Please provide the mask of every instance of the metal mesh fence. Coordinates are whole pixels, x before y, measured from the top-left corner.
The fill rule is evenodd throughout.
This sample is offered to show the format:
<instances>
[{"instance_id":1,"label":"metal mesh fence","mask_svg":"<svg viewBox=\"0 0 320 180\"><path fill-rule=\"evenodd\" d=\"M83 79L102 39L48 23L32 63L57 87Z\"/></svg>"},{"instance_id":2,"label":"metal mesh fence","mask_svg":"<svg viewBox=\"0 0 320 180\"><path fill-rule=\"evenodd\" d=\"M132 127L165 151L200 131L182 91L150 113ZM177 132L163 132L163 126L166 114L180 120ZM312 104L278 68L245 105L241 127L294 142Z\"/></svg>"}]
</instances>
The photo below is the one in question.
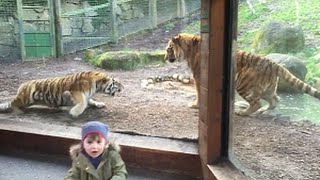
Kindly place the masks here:
<instances>
[{"instance_id":1,"label":"metal mesh fence","mask_svg":"<svg viewBox=\"0 0 320 180\"><path fill-rule=\"evenodd\" d=\"M117 16L117 21L119 33L119 37L123 37L127 35L132 34L141 30L146 29L150 29L152 26L152 22L150 8L150 4L149 0L138 0L136 1L132 1L125 4L116 4L119 8L119 13Z\"/></svg>"},{"instance_id":2,"label":"metal mesh fence","mask_svg":"<svg viewBox=\"0 0 320 180\"><path fill-rule=\"evenodd\" d=\"M120 38L145 30L154 28L158 25L176 18L180 18L192 12L200 10L200 0L59 0L55 1L49 0L0 0L0 62L14 62L23 58L54 56L56 52L64 52L61 54L67 54L111 42L117 42Z\"/></svg>"},{"instance_id":3,"label":"metal mesh fence","mask_svg":"<svg viewBox=\"0 0 320 180\"><path fill-rule=\"evenodd\" d=\"M20 13L22 14L22 18L23 24L22 22L23 29L25 33L40 32L49 32L50 19L48 10L49 8L47 2L47 0L32 0L34 1L27 0L23 0L22 3L22 8Z\"/></svg>"},{"instance_id":4,"label":"metal mesh fence","mask_svg":"<svg viewBox=\"0 0 320 180\"><path fill-rule=\"evenodd\" d=\"M178 5L177 7L178 1L176 0L163 0L159 1L159 0L157 2L157 20L159 24L164 22L178 17Z\"/></svg>"},{"instance_id":5,"label":"metal mesh fence","mask_svg":"<svg viewBox=\"0 0 320 180\"><path fill-rule=\"evenodd\" d=\"M103 44L111 40L112 34L111 35L112 30L111 15L111 5L110 1L106 0L71 1L65 0L61 0L61 19L63 50L64 54L69 53L84 49L102 44Z\"/></svg>"},{"instance_id":6,"label":"metal mesh fence","mask_svg":"<svg viewBox=\"0 0 320 180\"><path fill-rule=\"evenodd\" d=\"M186 8L186 13L188 14L196 11L200 11L200 0L185 0Z\"/></svg>"},{"instance_id":7,"label":"metal mesh fence","mask_svg":"<svg viewBox=\"0 0 320 180\"><path fill-rule=\"evenodd\" d=\"M120 38L136 33L143 30L155 28L158 24L162 24L175 18L182 17L190 13L200 9L200 0L81 0L75 1L61 0L61 16L63 43L63 50L64 54L70 53L92 47L111 42L115 42Z\"/></svg>"},{"instance_id":8,"label":"metal mesh fence","mask_svg":"<svg viewBox=\"0 0 320 180\"><path fill-rule=\"evenodd\" d=\"M19 39L18 22L16 15L17 13L17 9L16 0L1 0L0 3L0 63L3 62L14 62L20 59Z\"/></svg>"}]
</instances>

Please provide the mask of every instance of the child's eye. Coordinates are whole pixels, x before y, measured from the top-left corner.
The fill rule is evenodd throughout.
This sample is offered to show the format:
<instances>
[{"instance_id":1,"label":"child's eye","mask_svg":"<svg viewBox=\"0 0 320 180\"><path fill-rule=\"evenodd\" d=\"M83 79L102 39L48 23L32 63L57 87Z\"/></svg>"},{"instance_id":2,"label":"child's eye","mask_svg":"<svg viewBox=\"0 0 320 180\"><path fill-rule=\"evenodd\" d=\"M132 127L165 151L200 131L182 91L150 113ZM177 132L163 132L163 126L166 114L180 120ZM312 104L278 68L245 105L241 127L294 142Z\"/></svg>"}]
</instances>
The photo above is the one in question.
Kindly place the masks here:
<instances>
[{"instance_id":1,"label":"child's eye","mask_svg":"<svg viewBox=\"0 0 320 180\"><path fill-rule=\"evenodd\" d=\"M100 144L101 142L102 141L98 140L97 143Z\"/></svg>"},{"instance_id":2,"label":"child's eye","mask_svg":"<svg viewBox=\"0 0 320 180\"><path fill-rule=\"evenodd\" d=\"M89 144L90 144L94 143L91 141L86 142Z\"/></svg>"}]
</instances>

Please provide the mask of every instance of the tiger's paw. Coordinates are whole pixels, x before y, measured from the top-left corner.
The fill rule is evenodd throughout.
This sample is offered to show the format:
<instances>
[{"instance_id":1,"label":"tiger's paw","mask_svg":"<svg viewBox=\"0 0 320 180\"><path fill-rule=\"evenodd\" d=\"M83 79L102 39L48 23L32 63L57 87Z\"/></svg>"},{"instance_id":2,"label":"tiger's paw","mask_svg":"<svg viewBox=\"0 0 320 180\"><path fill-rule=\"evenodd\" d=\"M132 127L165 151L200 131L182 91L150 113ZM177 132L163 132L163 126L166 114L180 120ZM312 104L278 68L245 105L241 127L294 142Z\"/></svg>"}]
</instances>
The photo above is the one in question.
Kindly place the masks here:
<instances>
[{"instance_id":1,"label":"tiger's paw","mask_svg":"<svg viewBox=\"0 0 320 180\"><path fill-rule=\"evenodd\" d=\"M191 102L193 103L189 103L188 106L190 108L195 109L199 109L199 107L198 103Z\"/></svg>"},{"instance_id":2,"label":"tiger's paw","mask_svg":"<svg viewBox=\"0 0 320 180\"><path fill-rule=\"evenodd\" d=\"M248 116L249 114L244 110L236 110L235 113L236 115L243 116Z\"/></svg>"},{"instance_id":3,"label":"tiger's paw","mask_svg":"<svg viewBox=\"0 0 320 180\"><path fill-rule=\"evenodd\" d=\"M100 108L105 107L105 103L96 101L92 99L89 99L89 100L88 104L92 106L94 106L98 108Z\"/></svg>"},{"instance_id":4,"label":"tiger's paw","mask_svg":"<svg viewBox=\"0 0 320 180\"><path fill-rule=\"evenodd\" d=\"M75 108L72 108L69 112L69 114L73 117L71 118L76 118L81 114L82 114L83 111L79 112L81 111Z\"/></svg>"},{"instance_id":5,"label":"tiger's paw","mask_svg":"<svg viewBox=\"0 0 320 180\"><path fill-rule=\"evenodd\" d=\"M76 114L68 113L70 114L72 118L76 118L80 115L78 114Z\"/></svg>"},{"instance_id":6,"label":"tiger's paw","mask_svg":"<svg viewBox=\"0 0 320 180\"><path fill-rule=\"evenodd\" d=\"M97 108L102 108L106 106L105 103L101 102L96 102L95 105Z\"/></svg>"},{"instance_id":7,"label":"tiger's paw","mask_svg":"<svg viewBox=\"0 0 320 180\"><path fill-rule=\"evenodd\" d=\"M20 115L24 113L24 110L20 109L21 108L12 107L12 112L16 115Z\"/></svg>"},{"instance_id":8,"label":"tiger's paw","mask_svg":"<svg viewBox=\"0 0 320 180\"><path fill-rule=\"evenodd\" d=\"M239 111L235 111L235 114L241 116L245 116L243 112L244 111L237 110Z\"/></svg>"}]
</instances>

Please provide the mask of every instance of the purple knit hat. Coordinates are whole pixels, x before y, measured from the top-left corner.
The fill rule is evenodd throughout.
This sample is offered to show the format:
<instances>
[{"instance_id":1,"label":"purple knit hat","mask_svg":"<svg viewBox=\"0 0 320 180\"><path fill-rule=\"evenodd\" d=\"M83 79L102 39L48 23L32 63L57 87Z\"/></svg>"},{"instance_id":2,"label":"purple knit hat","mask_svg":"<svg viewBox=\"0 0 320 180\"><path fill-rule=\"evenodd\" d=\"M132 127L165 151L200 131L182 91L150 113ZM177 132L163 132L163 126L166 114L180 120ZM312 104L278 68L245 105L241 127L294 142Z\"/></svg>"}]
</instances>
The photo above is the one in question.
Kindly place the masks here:
<instances>
[{"instance_id":1,"label":"purple knit hat","mask_svg":"<svg viewBox=\"0 0 320 180\"><path fill-rule=\"evenodd\" d=\"M107 143L108 137L108 132L109 130L108 125L105 124L101 122L97 121L90 121L86 123L82 126L81 134L82 136L82 141L90 134L98 134L102 136L106 141Z\"/></svg>"}]
</instances>

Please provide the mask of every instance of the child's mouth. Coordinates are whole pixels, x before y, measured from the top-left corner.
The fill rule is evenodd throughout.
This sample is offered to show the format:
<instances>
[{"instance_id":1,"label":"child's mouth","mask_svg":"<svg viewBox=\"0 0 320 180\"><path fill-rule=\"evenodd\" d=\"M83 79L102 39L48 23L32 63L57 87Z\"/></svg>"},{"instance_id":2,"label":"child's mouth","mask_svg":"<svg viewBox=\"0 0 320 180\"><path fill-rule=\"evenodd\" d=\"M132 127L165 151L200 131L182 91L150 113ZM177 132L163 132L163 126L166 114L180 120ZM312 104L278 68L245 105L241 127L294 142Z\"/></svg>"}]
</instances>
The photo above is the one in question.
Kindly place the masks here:
<instances>
[{"instance_id":1,"label":"child's mouth","mask_svg":"<svg viewBox=\"0 0 320 180\"><path fill-rule=\"evenodd\" d=\"M92 151L93 155L94 154L98 153L98 151Z\"/></svg>"}]
</instances>

